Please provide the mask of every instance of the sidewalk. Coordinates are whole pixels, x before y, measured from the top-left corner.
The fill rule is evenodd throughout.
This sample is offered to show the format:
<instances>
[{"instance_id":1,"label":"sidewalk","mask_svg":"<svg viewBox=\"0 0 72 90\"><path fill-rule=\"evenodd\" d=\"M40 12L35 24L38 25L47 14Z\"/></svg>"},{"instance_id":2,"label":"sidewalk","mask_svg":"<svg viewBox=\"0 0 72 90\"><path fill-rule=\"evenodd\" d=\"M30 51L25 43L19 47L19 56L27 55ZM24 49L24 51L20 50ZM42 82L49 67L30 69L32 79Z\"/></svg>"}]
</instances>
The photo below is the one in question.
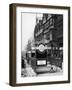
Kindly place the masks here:
<instances>
[{"instance_id":1,"label":"sidewalk","mask_svg":"<svg viewBox=\"0 0 72 90\"><path fill-rule=\"evenodd\" d=\"M27 62L25 59L26 68L22 70L23 75L21 76L26 77L31 77L36 76L36 74L32 68Z\"/></svg>"}]
</instances>

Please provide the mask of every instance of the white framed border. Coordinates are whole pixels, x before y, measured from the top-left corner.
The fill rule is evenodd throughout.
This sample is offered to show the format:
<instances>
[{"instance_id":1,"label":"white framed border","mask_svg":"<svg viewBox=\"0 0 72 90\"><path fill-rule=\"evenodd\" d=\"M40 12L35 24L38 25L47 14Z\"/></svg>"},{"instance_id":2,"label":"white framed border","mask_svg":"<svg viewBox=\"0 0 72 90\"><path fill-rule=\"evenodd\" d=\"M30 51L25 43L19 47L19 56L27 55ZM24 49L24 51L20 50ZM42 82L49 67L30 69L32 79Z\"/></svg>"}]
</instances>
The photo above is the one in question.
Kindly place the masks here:
<instances>
[{"instance_id":1,"label":"white framed border","mask_svg":"<svg viewBox=\"0 0 72 90\"><path fill-rule=\"evenodd\" d=\"M17 21L16 26L16 33L17 31L16 36L17 36L16 39L16 44L17 42L16 46L17 44L16 49L16 81L17 85L19 83L29 83L44 82L49 82L53 81L51 82L56 81L67 81L68 79L68 10L63 9L59 9L45 8L46 9L42 8L33 8L29 7L31 8L25 7L17 7L16 10L16 21L17 19L16 23ZM26 77L22 78L21 75L21 12L27 12L42 13L46 13L50 14L48 13L53 14L63 14L63 75L48 76L44 77L28 77L24 78Z\"/></svg>"}]
</instances>

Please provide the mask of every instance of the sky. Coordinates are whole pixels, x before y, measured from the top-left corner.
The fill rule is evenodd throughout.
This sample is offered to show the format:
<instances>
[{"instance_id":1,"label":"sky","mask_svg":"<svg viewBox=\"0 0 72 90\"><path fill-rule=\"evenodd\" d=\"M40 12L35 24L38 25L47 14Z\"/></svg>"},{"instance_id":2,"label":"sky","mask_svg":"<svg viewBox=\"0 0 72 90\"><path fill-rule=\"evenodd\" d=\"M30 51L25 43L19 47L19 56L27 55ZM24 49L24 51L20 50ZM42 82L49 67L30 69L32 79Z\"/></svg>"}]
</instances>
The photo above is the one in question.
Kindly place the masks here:
<instances>
[{"instance_id":1,"label":"sky","mask_svg":"<svg viewBox=\"0 0 72 90\"><path fill-rule=\"evenodd\" d=\"M28 40L32 39L34 34L32 33L34 33L34 29L36 24L36 17L42 17L42 14L28 13L22 13L22 46L21 44L22 48L22 51L24 51L26 47Z\"/></svg>"}]
</instances>

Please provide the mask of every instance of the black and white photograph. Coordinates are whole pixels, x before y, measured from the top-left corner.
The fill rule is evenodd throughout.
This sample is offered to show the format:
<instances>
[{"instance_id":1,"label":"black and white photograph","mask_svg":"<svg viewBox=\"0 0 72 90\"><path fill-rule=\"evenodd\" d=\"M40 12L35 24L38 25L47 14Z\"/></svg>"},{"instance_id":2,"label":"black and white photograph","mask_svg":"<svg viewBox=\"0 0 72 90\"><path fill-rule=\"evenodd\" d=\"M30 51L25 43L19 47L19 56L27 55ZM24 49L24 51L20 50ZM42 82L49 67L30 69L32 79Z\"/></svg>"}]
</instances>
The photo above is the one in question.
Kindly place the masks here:
<instances>
[{"instance_id":1,"label":"black and white photograph","mask_svg":"<svg viewBox=\"0 0 72 90\"><path fill-rule=\"evenodd\" d=\"M45 84L62 83L66 83L70 82L70 8L68 7L52 6L40 5L36 5L18 4L12 4L11 8L11 14L9 15L13 15L13 18L11 18L11 39L14 39L12 40L11 41L11 47L10 68L11 68L10 77L11 84L16 85L34 85Z\"/></svg>"},{"instance_id":2,"label":"black and white photograph","mask_svg":"<svg viewBox=\"0 0 72 90\"><path fill-rule=\"evenodd\" d=\"M40 13L21 13L22 30L21 33L21 48L22 46L21 51L21 77L33 77L46 76L57 75L55 74L59 75L62 75L63 73L63 15L61 14L56 14Z\"/></svg>"}]
</instances>

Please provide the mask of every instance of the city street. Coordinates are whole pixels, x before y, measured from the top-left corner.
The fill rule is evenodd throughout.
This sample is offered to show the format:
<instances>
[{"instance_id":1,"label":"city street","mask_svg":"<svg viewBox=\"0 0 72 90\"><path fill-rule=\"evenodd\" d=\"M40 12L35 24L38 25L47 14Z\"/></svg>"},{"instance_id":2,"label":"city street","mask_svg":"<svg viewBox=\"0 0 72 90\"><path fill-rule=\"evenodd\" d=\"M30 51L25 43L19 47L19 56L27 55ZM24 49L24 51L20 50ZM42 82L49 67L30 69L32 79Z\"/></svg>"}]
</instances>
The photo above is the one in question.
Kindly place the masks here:
<instances>
[{"instance_id":1,"label":"city street","mask_svg":"<svg viewBox=\"0 0 72 90\"><path fill-rule=\"evenodd\" d=\"M25 59L26 68L24 69L22 69L22 77L28 77L41 76L49 76L54 75L52 76L57 75L61 75L62 74L62 70L58 67L57 66L48 64L47 66L42 66L37 68L36 71L38 72L34 72L34 71L31 66L31 65L28 64L26 60Z\"/></svg>"},{"instance_id":2,"label":"city street","mask_svg":"<svg viewBox=\"0 0 72 90\"><path fill-rule=\"evenodd\" d=\"M25 64L26 65L21 64L24 66L26 66L22 68L22 73L20 74L24 77L26 77L31 76L29 77L38 76L45 76L58 75L62 74L63 71L60 69L62 69L63 57L63 15L49 14L43 14L40 16L39 14L38 18L36 15L36 26L35 24L33 31L34 29L33 33L34 35L28 39L25 50L26 51L25 54L26 54L25 59L26 59L28 60L24 60ZM24 38L25 40L25 37ZM24 41L23 42L24 44ZM24 45L23 46L24 48ZM23 55L24 57L24 54Z\"/></svg>"}]
</instances>

